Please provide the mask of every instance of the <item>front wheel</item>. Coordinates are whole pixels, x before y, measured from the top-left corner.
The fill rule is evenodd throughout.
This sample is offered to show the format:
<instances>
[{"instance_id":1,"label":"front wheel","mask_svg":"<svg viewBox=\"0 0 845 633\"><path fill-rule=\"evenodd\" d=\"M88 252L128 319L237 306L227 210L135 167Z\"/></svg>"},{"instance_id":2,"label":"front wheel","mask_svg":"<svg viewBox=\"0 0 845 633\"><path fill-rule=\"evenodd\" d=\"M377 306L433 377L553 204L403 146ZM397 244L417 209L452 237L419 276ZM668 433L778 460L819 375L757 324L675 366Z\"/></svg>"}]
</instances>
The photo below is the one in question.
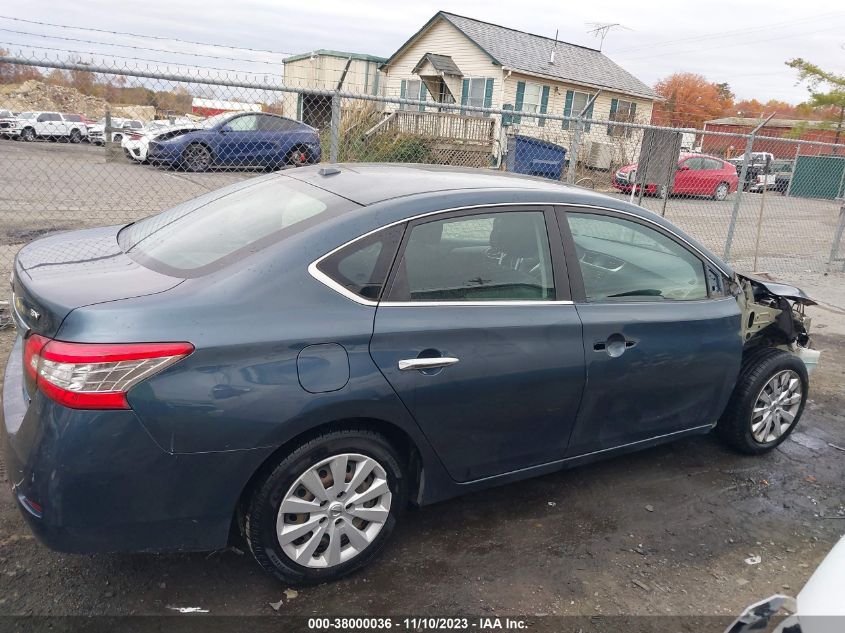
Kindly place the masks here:
<instances>
[{"instance_id":1,"label":"front wheel","mask_svg":"<svg viewBox=\"0 0 845 633\"><path fill-rule=\"evenodd\" d=\"M716 188L713 195L714 200L720 201L724 201L727 197L729 193L729 186L725 183L720 183Z\"/></svg>"},{"instance_id":2,"label":"front wheel","mask_svg":"<svg viewBox=\"0 0 845 633\"><path fill-rule=\"evenodd\" d=\"M184 168L188 171L195 172L205 171L211 167L212 159L209 149L202 145L198 144L191 144L183 151L181 163Z\"/></svg>"},{"instance_id":3,"label":"front wheel","mask_svg":"<svg viewBox=\"0 0 845 633\"><path fill-rule=\"evenodd\" d=\"M25 128L20 135L21 140L27 142L31 142L35 140L35 134L33 128Z\"/></svg>"},{"instance_id":4,"label":"front wheel","mask_svg":"<svg viewBox=\"0 0 845 633\"><path fill-rule=\"evenodd\" d=\"M806 367L802 360L786 351L770 348L763 348L746 354L732 395L716 429L720 437L733 448L748 454L760 454L770 451L784 441L794 429L802 414L807 397L809 380Z\"/></svg>"},{"instance_id":5,"label":"front wheel","mask_svg":"<svg viewBox=\"0 0 845 633\"><path fill-rule=\"evenodd\" d=\"M244 536L253 555L264 570L289 584L308 585L335 580L367 564L381 550L391 533L406 500L407 488L401 460L389 442L379 434L364 429L329 432L301 445L282 460L256 489L248 506L243 525Z\"/></svg>"}]
</instances>

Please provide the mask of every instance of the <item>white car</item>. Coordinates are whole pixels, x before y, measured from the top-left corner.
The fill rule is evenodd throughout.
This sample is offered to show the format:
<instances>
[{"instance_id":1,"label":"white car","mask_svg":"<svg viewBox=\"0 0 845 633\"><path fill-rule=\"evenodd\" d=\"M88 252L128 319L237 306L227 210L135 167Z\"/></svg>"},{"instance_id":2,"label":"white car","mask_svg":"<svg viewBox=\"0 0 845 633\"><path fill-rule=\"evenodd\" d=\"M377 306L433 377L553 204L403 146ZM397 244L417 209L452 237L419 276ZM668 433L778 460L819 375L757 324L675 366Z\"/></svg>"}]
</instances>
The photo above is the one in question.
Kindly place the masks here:
<instances>
[{"instance_id":1,"label":"white car","mask_svg":"<svg viewBox=\"0 0 845 633\"><path fill-rule=\"evenodd\" d=\"M10 135L23 141L31 142L39 138L48 138L54 140L63 140L78 144L83 138L88 129L80 118L79 122L67 120L59 112L33 111L31 112L21 112L14 120L9 130Z\"/></svg>"},{"instance_id":2,"label":"white car","mask_svg":"<svg viewBox=\"0 0 845 633\"><path fill-rule=\"evenodd\" d=\"M149 143L151 139L165 140L198 128L199 124L187 119L174 123L167 121L152 121L141 131L137 131L124 135L121 145L127 157L142 163L146 162Z\"/></svg>"},{"instance_id":3,"label":"white car","mask_svg":"<svg viewBox=\"0 0 845 633\"><path fill-rule=\"evenodd\" d=\"M130 132L143 130L143 123L139 120L111 117L112 142L121 143L124 136ZM88 128L89 136L89 142L93 144L101 145L105 143L105 118L101 118L98 122Z\"/></svg>"},{"instance_id":4,"label":"white car","mask_svg":"<svg viewBox=\"0 0 845 633\"><path fill-rule=\"evenodd\" d=\"M12 136L10 131L16 117L12 111L4 109L0 109L0 137L4 137L8 138Z\"/></svg>"},{"instance_id":5,"label":"white car","mask_svg":"<svg viewBox=\"0 0 845 633\"><path fill-rule=\"evenodd\" d=\"M845 630L845 603L843 599L845 584L845 536L832 549L812 575L796 598L782 595L776 595L749 606L737 620L726 629L725 633L750 633L754 631L769 631L768 624L775 615L786 613L791 614L781 622L771 633L840 633Z\"/></svg>"}]
</instances>

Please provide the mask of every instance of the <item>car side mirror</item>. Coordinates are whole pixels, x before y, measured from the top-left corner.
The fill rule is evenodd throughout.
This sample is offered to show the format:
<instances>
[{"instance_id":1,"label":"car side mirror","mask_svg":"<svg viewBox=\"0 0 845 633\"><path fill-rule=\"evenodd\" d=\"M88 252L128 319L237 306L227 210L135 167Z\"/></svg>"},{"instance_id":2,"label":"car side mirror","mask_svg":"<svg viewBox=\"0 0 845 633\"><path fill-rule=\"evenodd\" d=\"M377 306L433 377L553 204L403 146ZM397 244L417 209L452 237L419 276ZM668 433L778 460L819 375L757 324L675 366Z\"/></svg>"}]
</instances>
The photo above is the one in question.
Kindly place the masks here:
<instances>
[{"instance_id":1,"label":"car side mirror","mask_svg":"<svg viewBox=\"0 0 845 633\"><path fill-rule=\"evenodd\" d=\"M226 126L221 127L219 131L222 134L226 134L232 131L232 129L230 126L226 125Z\"/></svg>"},{"instance_id":2,"label":"car side mirror","mask_svg":"<svg viewBox=\"0 0 845 633\"><path fill-rule=\"evenodd\" d=\"M690 169L689 166L685 165L680 165L677 167L677 171L686 171Z\"/></svg>"}]
</instances>

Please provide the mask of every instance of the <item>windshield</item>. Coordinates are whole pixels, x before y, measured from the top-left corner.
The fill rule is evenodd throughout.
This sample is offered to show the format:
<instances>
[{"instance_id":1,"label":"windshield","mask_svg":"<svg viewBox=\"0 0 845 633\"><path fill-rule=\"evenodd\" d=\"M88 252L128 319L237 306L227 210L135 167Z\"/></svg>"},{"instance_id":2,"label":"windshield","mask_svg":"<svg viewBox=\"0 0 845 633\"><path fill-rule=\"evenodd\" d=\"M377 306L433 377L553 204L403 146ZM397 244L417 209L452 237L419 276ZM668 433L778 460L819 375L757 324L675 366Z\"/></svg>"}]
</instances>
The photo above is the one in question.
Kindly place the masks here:
<instances>
[{"instance_id":1,"label":"windshield","mask_svg":"<svg viewBox=\"0 0 845 633\"><path fill-rule=\"evenodd\" d=\"M205 129L209 129L214 127L220 124L233 117L237 113L228 112L218 114L210 117L201 123L201 127Z\"/></svg>"},{"instance_id":2,"label":"windshield","mask_svg":"<svg viewBox=\"0 0 845 633\"><path fill-rule=\"evenodd\" d=\"M11 112L7 110L0 110L0 118L8 118L12 116Z\"/></svg>"},{"instance_id":3,"label":"windshield","mask_svg":"<svg viewBox=\"0 0 845 633\"><path fill-rule=\"evenodd\" d=\"M251 254L289 235L298 232L357 205L323 190L289 178L274 179L240 184L224 190L210 193L128 226L119 233L118 242L124 252L149 268L177 276L196 276Z\"/></svg>"},{"instance_id":4,"label":"windshield","mask_svg":"<svg viewBox=\"0 0 845 633\"><path fill-rule=\"evenodd\" d=\"M18 118L25 119L30 119L35 118L35 113L33 112L21 112L18 116Z\"/></svg>"}]
</instances>

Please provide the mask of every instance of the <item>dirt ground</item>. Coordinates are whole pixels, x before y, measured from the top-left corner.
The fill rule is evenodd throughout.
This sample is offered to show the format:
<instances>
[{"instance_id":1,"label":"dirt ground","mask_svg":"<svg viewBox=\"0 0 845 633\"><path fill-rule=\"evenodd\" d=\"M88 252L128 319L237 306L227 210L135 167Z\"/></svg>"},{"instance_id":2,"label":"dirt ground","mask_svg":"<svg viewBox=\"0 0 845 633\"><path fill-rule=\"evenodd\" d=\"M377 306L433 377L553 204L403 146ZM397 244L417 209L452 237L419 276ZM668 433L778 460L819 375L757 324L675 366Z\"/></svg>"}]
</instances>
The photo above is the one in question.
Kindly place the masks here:
<instances>
[{"instance_id":1,"label":"dirt ground","mask_svg":"<svg viewBox=\"0 0 845 633\"><path fill-rule=\"evenodd\" d=\"M189 555L61 555L48 550L32 539L13 501L8 484L0 485L0 615L173 615L178 607L197 607L217 615L365 615L406 614L449 616L550 614L592 616L677 614L692 615L733 615L752 602L778 592L795 594L845 529L845 311L838 301L812 309L816 324L815 346L823 351L822 362L813 377L809 402L797 432L775 452L761 459L733 454L710 436L679 441L674 444L408 511L383 555L372 566L340 582L286 593L287 587L263 575L249 555L235 550ZM13 339L9 330L0 332L0 353L5 357ZM844 287L842 278L823 280L830 289ZM760 556L757 565L745 560Z\"/></svg>"}]
</instances>

